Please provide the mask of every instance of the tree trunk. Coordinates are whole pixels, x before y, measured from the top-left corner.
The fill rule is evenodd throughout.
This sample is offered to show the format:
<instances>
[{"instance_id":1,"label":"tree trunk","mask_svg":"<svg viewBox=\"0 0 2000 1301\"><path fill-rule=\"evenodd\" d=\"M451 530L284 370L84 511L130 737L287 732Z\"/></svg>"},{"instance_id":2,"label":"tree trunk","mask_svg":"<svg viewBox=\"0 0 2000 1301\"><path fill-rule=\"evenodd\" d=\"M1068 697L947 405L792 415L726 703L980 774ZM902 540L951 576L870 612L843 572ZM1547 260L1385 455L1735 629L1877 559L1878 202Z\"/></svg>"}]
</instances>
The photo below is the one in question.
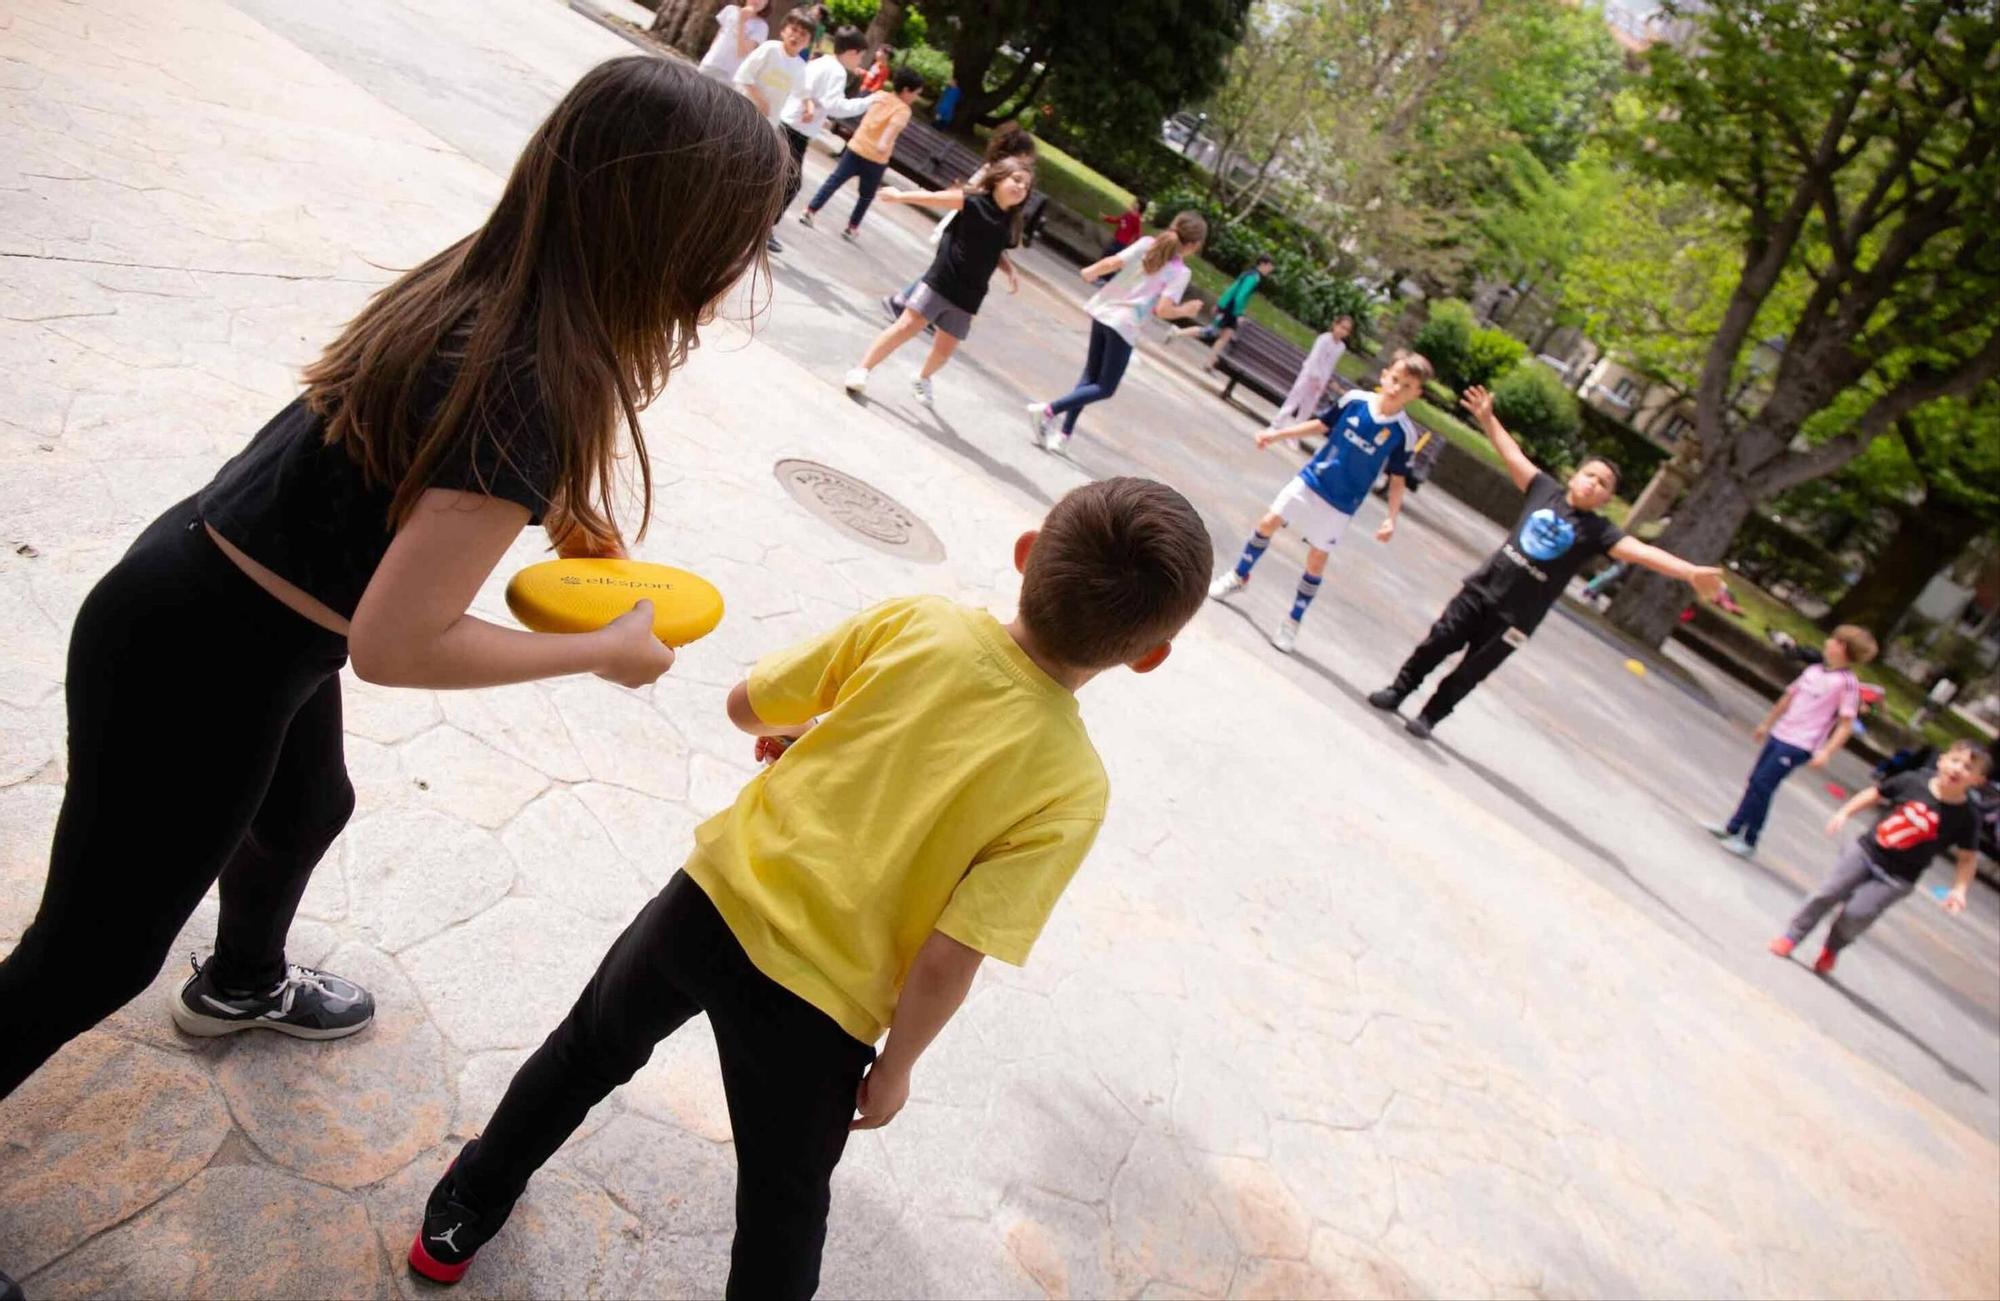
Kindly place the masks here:
<instances>
[{"instance_id":1,"label":"tree trunk","mask_svg":"<svg viewBox=\"0 0 2000 1301\"><path fill-rule=\"evenodd\" d=\"M660 0L650 29L653 34L691 58L700 59L713 41L717 31L715 18L726 0Z\"/></svg>"},{"instance_id":2,"label":"tree trunk","mask_svg":"<svg viewBox=\"0 0 2000 1301\"><path fill-rule=\"evenodd\" d=\"M890 43L891 38L901 23L905 7L903 0L880 0L878 10L866 29L867 52L864 58L864 65L872 62L874 50Z\"/></svg>"},{"instance_id":3,"label":"tree trunk","mask_svg":"<svg viewBox=\"0 0 2000 1301\"><path fill-rule=\"evenodd\" d=\"M1900 511L1897 530L1858 582L1839 598L1824 620L1828 627L1843 623L1860 624L1883 638L1913 604L1934 575L1949 566L1982 531L1979 517L1933 497L1920 505Z\"/></svg>"},{"instance_id":4,"label":"tree trunk","mask_svg":"<svg viewBox=\"0 0 2000 1301\"><path fill-rule=\"evenodd\" d=\"M1708 465L1690 487L1655 545L1697 565L1717 564L1753 508L1751 500L1729 472L1729 465L1719 460ZM1615 599L1607 616L1613 624L1648 644L1658 647L1672 632L1681 610L1696 597L1686 584L1648 571L1637 571Z\"/></svg>"}]
</instances>

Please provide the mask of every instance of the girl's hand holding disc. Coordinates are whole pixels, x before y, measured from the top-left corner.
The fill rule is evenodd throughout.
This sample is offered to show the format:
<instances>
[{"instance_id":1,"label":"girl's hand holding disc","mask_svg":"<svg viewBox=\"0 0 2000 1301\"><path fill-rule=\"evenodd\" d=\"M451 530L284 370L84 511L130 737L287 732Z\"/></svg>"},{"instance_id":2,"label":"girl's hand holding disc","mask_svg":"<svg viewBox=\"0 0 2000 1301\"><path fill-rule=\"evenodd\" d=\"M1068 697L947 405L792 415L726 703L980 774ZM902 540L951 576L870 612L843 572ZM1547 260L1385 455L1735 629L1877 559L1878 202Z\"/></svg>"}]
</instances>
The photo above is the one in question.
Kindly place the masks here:
<instances>
[{"instance_id":1,"label":"girl's hand holding disc","mask_svg":"<svg viewBox=\"0 0 2000 1301\"><path fill-rule=\"evenodd\" d=\"M598 676L629 688L648 686L672 667L676 652L661 641L654 632L654 615L652 601L641 599L631 610L615 619L592 635L600 639L603 647L598 667L594 671Z\"/></svg>"}]
</instances>

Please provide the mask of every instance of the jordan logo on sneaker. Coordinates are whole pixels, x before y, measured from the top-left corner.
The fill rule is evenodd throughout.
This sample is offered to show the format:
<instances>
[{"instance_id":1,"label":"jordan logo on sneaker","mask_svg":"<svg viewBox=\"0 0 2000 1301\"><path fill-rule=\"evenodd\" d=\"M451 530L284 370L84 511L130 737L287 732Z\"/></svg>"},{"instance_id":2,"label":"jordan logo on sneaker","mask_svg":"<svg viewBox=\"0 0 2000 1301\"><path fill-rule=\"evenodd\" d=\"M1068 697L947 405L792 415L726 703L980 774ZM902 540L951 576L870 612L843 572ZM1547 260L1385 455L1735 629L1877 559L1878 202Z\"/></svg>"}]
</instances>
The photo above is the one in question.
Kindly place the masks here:
<instances>
[{"instance_id":1,"label":"jordan logo on sneaker","mask_svg":"<svg viewBox=\"0 0 2000 1301\"><path fill-rule=\"evenodd\" d=\"M456 1233L463 1227L462 1223L454 1224L447 1232L430 1236L430 1240L442 1242L455 1253L458 1249L453 1239Z\"/></svg>"}]
</instances>

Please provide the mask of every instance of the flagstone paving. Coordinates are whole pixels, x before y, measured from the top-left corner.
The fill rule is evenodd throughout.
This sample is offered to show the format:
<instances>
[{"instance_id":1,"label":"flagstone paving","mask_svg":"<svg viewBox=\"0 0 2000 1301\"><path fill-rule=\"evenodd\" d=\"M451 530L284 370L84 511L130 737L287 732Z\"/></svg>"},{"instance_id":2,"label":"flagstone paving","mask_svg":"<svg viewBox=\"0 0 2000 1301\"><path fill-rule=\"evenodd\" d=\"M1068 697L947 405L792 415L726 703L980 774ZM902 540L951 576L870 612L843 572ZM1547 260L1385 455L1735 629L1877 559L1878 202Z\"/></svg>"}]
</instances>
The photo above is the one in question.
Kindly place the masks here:
<instances>
[{"instance_id":1,"label":"flagstone paving","mask_svg":"<svg viewBox=\"0 0 2000 1301\"><path fill-rule=\"evenodd\" d=\"M1469 772L1525 694L1572 665L1579 700L1641 711L1703 754L1728 744L1726 718L1602 672L1608 648L1563 630L1465 717L1457 751L1418 750L1338 688L1348 672L1277 663L1243 620L1218 609L1197 620L1162 673L1092 683L1083 704L1117 792L1102 839L1025 969L990 964L891 1127L856 1137L837 1175L823 1290L828 1296L1993 1295L2000 1290L2000 1131L1983 1061L1932 1088L1931 1065L1779 976L1745 978L1702 927L1751 926L1779 887L1707 867L1632 771L1587 767L1560 727L1515 725L1521 800L1474 793ZM921 589L1008 607L1011 539L1083 471L1028 451L1009 407L990 362L953 369L954 432L914 424L907 401L849 402L798 322L864 331L878 285L840 282L871 251L813 247L790 233L777 302L751 328L720 322L646 419L659 494L641 556L696 567L723 587L730 615L647 692L587 679L449 695L344 684L357 813L307 892L291 952L371 986L382 1010L371 1030L341 1043L181 1039L160 1004L215 927L205 902L149 994L73 1044L0 1107L0 1264L35 1296L419 1296L400 1259L426 1190L570 1000L624 920L680 865L693 827L754 770L722 699L755 657L882 597ZM376 286L480 221L525 130L584 68L631 47L551 0L383 0L308 8L266 0L16 0L0 18L0 686L0 952L32 916L65 773L61 682L67 631L82 595L150 517L200 484L293 390L298 368ZM726 1272L734 1169L711 1041L699 1022L679 1034L560 1151L459 1291L468 1296L719 1295ZM943 544L936 565L888 557L798 507L771 472L787 456L832 463L911 508ZM1080 337L1072 294L1047 267L1017 300L994 301L990 359L1050 346L1042 320ZM1955 934L1966 985L1993 980L1995 923L1985 900ZM1354 577L1355 592L1400 593L1428 613L1450 589L1382 566ZM1187 480L1212 518L1238 528L1233 488L1242 458ZM1594 791L1568 837L1550 835L1542 783L1568 778ZM1684 862L1710 913L1628 882ZM1156 359L1136 369L1132 412L1189 385ZM922 228L871 218L872 247L915 261ZM503 577L542 553L524 537L475 605L500 620ZM1619 879L1578 858L1621 824ZM1426 493L1433 548L1465 523ZM1399 627L1355 652L1391 661L1406 643ZM1198 462L1208 445L1190 437L1146 453ZM1976 997L1972 1057L1995 1042Z\"/></svg>"}]
</instances>

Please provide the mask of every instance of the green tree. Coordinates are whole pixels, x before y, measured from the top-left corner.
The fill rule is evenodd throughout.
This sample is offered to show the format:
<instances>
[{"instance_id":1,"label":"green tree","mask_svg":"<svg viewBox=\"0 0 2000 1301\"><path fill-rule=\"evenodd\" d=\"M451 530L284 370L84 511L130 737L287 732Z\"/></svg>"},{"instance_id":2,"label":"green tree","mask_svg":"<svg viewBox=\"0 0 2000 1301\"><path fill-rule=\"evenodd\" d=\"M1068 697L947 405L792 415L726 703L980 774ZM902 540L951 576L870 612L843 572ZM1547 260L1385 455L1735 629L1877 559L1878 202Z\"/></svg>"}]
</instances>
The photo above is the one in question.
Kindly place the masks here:
<instances>
[{"instance_id":1,"label":"green tree","mask_svg":"<svg viewBox=\"0 0 2000 1301\"><path fill-rule=\"evenodd\" d=\"M1060 112L1090 121L1100 135L1146 137L1157 134L1159 121L1185 103L1201 100L1222 80L1226 60L1241 38L1250 0L1181 0L1174 5L1078 4L1065 0L930 0L921 6L929 22L929 40L947 49L963 96L956 122L969 131L974 123L993 125L1037 98L1046 80Z\"/></svg>"},{"instance_id":2,"label":"green tree","mask_svg":"<svg viewBox=\"0 0 2000 1301\"><path fill-rule=\"evenodd\" d=\"M1936 574L1954 562L1975 541L2000 529L2000 401L1941 400L1896 421L1895 436L1878 439L1854 464L1868 463L1866 478L1857 486L1871 504L1886 509L1896 522L1886 541L1876 549L1862 577L1838 600L1827 617L1828 624L1855 622L1886 635Z\"/></svg>"},{"instance_id":3,"label":"green tree","mask_svg":"<svg viewBox=\"0 0 2000 1301\"><path fill-rule=\"evenodd\" d=\"M1654 46L1642 92L1652 112L1621 131L1627 158L1670 199L1690 203L1732 247L1720 310L1705 340L1680 342L1701 352L1692 388L1703 463L1660 543L1698 563L1718 561L1757 503L1842 467L1885 432L1938 400L1974 393L2000 375L2000 34L1990 5L1926 0L1715 0L1703 6L1669 3L1699 25L1689 47ZM1685 594L1644 574L1618 597L1610 616L1628 632L1657 644L1670 632ZM1866 398L1837 429L1818 419L1857 392ZM1688 333L1697 324L1668 313L1655 340ZM1761 344L1777 358L1767 376L1752 366ZM1763 330L1776 316L1786 322L1773 348ZM1796 285L1797 310L1776 310Z\"/></svg>"}]
</instances>

